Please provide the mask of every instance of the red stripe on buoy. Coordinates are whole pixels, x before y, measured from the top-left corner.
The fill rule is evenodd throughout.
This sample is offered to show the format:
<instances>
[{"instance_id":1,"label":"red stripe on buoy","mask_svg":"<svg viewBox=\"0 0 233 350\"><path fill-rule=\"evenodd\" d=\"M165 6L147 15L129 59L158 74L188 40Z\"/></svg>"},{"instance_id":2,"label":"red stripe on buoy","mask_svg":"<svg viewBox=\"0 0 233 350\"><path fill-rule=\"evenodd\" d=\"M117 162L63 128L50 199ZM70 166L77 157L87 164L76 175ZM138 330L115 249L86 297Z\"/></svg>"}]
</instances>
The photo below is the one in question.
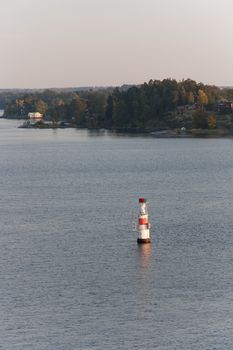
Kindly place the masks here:
<instances>
[{"instance_id":1,"label":"red stripe on buoy","mask_svg":"<svg viewBox=\"0 0 233 350\"><path fill-rule=\"evenodd\" d=\"M148 219L146 218L139 218L139 225L147 225L148 223Z\"/></svg>"}]
</instances>

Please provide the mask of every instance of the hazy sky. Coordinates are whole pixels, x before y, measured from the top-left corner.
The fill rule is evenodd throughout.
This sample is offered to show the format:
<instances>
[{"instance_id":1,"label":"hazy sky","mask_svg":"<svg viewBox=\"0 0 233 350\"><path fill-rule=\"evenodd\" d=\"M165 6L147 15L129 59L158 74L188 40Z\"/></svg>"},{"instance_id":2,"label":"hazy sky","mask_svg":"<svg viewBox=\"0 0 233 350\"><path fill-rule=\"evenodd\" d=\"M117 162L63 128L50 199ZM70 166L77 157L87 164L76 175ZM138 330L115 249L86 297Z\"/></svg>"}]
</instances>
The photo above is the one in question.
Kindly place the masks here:
<instances>
[{"instance_id":1,"label":"hazy sky","mask_svg":"<svg viewBox=\"0 0 233 350\"><path fill-rule=\"evenodd\" d=\"M121 85L125 83L140 83L153 79L161 79L169 77L179 80L189 78L206 83L221 85L233 85L233 47L232 42L233 20L233 0L46 0L0 0L0 43L1 47L0 66L0 88L8 88L92 86Z\"/></svg>"}]
</instances>

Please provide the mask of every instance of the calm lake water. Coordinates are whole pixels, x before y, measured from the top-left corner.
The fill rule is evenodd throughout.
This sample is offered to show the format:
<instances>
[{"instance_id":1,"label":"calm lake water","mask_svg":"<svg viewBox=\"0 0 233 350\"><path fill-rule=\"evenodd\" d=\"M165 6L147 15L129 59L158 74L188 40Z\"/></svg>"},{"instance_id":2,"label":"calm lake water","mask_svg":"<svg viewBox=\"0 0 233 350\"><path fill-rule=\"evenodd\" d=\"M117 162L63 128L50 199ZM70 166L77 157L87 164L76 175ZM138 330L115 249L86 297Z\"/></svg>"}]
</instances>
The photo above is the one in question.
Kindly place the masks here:
<instances>
[{"instance_id":1,"label":"calm lake water","mask_svg":"<svg viewBox=\"0 0 233 350\"><path fill-rule=\"evenodd\" d=\"M74 350L131 349L188 350L233 349L233 139L158 139L146 137L110 136L71 129L47 130L17 129L18 122L0 120L0 217L1 221L0 238L0 350ZM131 231L132 212L138 214L138 199L141 195L148 198L153 241L152 245L136 246L137 234Z\"/></svg>"}]
</instances>

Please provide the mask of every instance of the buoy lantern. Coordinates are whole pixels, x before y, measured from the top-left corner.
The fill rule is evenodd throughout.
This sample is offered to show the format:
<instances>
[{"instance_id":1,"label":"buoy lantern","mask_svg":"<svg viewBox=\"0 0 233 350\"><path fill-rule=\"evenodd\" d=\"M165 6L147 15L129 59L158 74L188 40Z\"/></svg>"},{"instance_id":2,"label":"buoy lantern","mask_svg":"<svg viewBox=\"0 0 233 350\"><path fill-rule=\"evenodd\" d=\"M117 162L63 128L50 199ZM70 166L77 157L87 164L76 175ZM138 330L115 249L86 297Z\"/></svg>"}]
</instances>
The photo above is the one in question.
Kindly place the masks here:
<instances>
[{"instance_id":1,"label":"buoy lantern","mask_svg":"<svg viewBox=\"0 0 233 350\"><path fill-rule=\"evenodd\" d=\"M139 198L140 207L140 211L138 217L138 236L137 243L140 244L147 243L151 243L150 232L150 225L148 217L147 203L147 199L145 198Z\"/></svg>"}]
</instances>

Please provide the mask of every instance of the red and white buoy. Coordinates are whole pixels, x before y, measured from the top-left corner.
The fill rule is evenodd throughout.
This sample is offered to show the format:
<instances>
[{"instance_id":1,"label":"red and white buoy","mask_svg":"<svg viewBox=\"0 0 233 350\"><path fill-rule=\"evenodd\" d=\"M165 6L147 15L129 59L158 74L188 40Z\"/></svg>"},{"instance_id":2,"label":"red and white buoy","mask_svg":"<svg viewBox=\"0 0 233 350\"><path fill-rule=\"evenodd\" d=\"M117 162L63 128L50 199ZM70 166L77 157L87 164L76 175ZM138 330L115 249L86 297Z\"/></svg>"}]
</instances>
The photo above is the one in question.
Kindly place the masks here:
<instances>
[{"instance_id":1,"label":"red and white buoy","mask_svg":"<svg viewBox=\"0 0 233 350\"><path fill-rule=\"evenodd\" d=\"M138 238L137 240L138 244L149 243L151 242L150 233L150 225L148 217L147 202L148 201L144 198L139 198L140 207L140 211L138 217Z\"/></svg>"}]
</instances>

